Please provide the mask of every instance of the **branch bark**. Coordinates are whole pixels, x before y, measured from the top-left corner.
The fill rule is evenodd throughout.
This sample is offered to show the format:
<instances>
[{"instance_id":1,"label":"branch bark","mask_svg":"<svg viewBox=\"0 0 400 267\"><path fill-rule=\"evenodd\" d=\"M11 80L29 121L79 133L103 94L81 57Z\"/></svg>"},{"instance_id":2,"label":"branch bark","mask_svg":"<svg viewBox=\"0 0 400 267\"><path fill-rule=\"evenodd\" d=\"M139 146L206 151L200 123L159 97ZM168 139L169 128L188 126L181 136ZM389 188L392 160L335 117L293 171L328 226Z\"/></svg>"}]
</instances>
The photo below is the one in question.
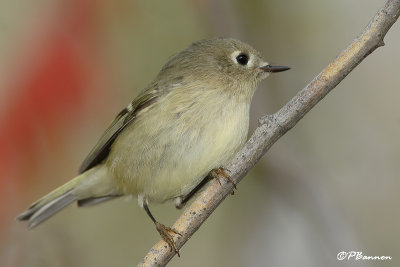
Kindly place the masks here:
<instances>
[{"instance_id":1,"label":"branch bark","mask_svg":"<svg viewBox=\"0 0 400 267\"><path fill-rule=\"evenodd\" d=\"M259 121L259 126L245 145L225 168L235 183L240 182L247 173L280 137L293 127L296 123L338 84L365 58L377 48L384 45L383 39L390 28L396 21L400 13L400 0L388 0L385 4L376 14L361 34L332 62L302 90L275 114L262 117ZM172 227L183 235L175 240L177 247L181 248L233 189L232 184L221 179L222 186L215 180L211 181L207 186L177 220ZM162 239L153 246L137 266L165 266L175 254Z\"/></svg>"}]
</instances>

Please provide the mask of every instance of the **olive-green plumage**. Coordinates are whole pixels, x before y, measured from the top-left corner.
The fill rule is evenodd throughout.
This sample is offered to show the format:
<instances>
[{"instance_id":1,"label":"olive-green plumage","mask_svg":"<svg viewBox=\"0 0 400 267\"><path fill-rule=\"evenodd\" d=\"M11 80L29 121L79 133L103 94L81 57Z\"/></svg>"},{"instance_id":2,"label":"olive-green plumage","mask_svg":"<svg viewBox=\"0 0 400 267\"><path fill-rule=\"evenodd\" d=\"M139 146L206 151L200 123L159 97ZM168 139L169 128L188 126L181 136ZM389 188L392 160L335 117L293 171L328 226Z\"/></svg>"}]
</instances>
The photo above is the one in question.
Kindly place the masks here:
<instances>
[{"instance_id":1,"label":"olive-green plumage","mask_svg":"<svg viewBox=\"0 0 400 267\"><path fill-rule=\"evenodd\" d=\"M35 203L24 213L17 217L22 220L29 220L29 227L34 227L67 205L75 201L82 205L94 204L116 196L127 195L137 195L141 206L145 205L149 202L162 202L175 199L180 199L189 193L213 169L226 164L246 141L248 131L250 103L258 83L272 72L282 71L289 68L271 66L263 60L258 52L248 45L235 39L217 38L196 42L170 59L151 83L114 120L84 161L80 170L81 174L71 181L57 189Z\"/></svg>"}]
</instances>

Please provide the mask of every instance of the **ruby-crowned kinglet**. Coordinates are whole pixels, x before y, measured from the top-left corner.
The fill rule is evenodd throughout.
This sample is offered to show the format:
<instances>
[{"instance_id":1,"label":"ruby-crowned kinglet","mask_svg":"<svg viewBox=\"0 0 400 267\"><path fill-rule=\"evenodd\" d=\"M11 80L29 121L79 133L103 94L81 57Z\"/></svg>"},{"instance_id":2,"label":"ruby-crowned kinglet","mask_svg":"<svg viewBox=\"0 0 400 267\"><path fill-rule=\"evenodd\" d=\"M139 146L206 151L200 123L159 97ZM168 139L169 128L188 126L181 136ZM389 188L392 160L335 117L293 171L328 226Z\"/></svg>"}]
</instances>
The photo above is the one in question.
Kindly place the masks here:
<instances>
[{"instance_id":1,"label":"ruby-crowned kinglet","mask_svg":"<svg viewBox=\"0 0 400 267\"><path fill-rule=\"evenodd\" d=\"M175 231L157 222L151 214L148 207L149 202L163 202L174 199L177 207L192 193L211 170L221 167L228 162L245 142L248 134L250 104L258 83L271 73L288 70L288 67L270 65L261 58L260 53L248 45L238 40L225 38L215 38L196 42L170 59L164 66L154 80L124 109L119 113L84 161L77 177L32 204L25 212L18 216L18 220L29 220L28 227L33 228L71 203L77 201L79 206L86 206L124 195L137 195L140 206L144 208L155 224L162 237L178 252L169 232Z\"/></svg>"}]
</instances>

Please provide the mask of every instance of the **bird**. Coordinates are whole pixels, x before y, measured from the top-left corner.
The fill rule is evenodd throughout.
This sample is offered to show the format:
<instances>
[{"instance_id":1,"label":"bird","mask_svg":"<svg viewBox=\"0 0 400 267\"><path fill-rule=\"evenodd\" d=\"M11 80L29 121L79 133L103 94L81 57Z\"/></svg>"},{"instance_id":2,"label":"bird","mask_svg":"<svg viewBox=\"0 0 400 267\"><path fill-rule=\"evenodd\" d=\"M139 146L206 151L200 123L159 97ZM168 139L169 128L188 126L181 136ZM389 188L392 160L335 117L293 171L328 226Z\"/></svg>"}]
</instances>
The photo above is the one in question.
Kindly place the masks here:
<instances>
[{"instance_id":1,"label":"bird","mask_svg":"<svg viewBox=\"0 0 400 267\"><path fill-rule=\"evenodd\" d=\"M180 255L172 236L182 234L158 222L150 211L149 204L173 201L177 208L181 208L206 181L206 177L222 175L233 183L223 168L245 143L248 134L251 102L259 82L268 77L270 73L286 71L289 67L271 65L263 59L260 53L248 44L236 39L218 37L195 42L170 58L147 87L115 117L83 162L76 177L33 203L28 209L16 218L20 221L27 220L29 229L34 228L73 202L77 202L78 206L89 206L122 196L137 196L139 206L143 208L155 225L158 232L174 251Z\"/></svg>"}]
</instances>

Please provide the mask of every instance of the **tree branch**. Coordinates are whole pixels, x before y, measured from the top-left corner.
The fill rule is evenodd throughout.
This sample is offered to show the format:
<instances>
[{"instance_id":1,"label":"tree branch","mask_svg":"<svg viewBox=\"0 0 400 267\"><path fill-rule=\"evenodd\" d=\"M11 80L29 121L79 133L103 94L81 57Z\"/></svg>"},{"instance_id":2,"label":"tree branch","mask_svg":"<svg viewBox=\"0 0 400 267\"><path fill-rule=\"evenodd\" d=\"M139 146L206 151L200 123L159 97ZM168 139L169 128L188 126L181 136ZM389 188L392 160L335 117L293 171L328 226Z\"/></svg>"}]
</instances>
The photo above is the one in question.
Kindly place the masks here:
<instances>
[{"instance_id":1,"label":"tree branch","mask_svg":"<svg viewBox=\"0 0 400 267\"><path fill-rule=\"evenodd\" d=\"M388 0L383 7L374 17L359 37L354 40L344 51L302 90L275 114L262 117L259 121L259 126L245 145L235 157L225 168L227 172L236 183L240 182L247 173L280 137L289 130L310 110L338 84L365 58L377 48L384 45L383 39L390 28L396 21L400 13L400 0ZM232 190L232 184L221 179L222 187L215 179L209 183L205 190L200 193L195 201L189 206L172 227L182 234L182 237L177 237L175 241L178 248L181 248ZM151 248L147 254L137 266L165 266L175 254L162 239Z\"/></svg>"}]
</instances>

